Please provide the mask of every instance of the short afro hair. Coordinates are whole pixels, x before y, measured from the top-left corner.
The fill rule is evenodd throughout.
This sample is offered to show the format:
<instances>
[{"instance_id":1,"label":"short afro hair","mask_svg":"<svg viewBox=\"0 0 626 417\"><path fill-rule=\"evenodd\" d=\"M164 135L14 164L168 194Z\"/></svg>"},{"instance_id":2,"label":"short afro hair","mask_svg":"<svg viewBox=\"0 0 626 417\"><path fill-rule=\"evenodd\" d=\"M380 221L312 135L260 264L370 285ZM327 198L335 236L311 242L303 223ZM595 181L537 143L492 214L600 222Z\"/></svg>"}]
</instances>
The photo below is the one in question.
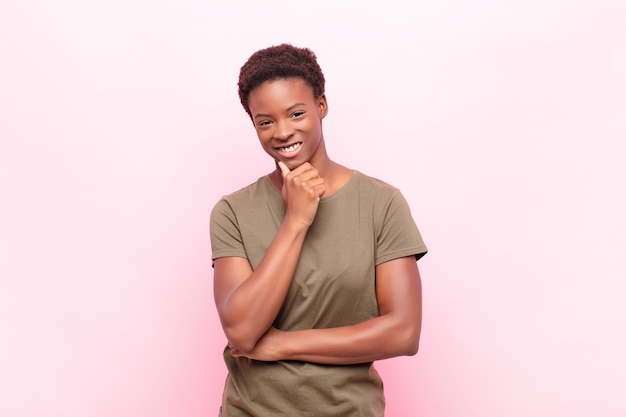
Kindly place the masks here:
<instances>
[{"instance_id":1,"label":"short afro hair","mask_svg":"<svg viewBox=\"0 0 626 417\"><path fill-rule=\"evenodd\" d=\"M251 116L248 101L250 92L265 82L285 78L300 78L312 88L316 100L324 94L325 80L322 70L317 61L316 55L309 48L299 48L285 43L277 46L272 46L258 51L251 55L245 64L241 67L238 84L240 100L246 112Z\"/></svg>"}]
</instances>

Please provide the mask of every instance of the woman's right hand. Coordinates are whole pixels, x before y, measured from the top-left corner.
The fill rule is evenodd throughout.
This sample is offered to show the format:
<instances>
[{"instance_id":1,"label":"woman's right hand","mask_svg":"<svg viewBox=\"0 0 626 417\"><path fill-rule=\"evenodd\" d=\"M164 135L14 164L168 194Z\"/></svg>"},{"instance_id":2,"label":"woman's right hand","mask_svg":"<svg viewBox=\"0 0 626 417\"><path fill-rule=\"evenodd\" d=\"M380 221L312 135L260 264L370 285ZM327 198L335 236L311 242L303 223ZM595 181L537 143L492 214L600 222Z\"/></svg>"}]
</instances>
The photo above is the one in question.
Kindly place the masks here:
<instances>
[{"instance_id":1,"label":"woman's right hand","mask_svg":"<svg viewBox=\"0 0 626 417\"><path fill-rule=\"evenodd\" d=\"M291 171L281 160L277 163L281 170L283 180L282 193L287 209L286 214L286 219L289 218L302 222L307 227L311 225L315 217L318 207L320 198L324 193L326 188L324 179L319 176L319 172L310 163L306 162Z\"/></svg>"}]
</instances>

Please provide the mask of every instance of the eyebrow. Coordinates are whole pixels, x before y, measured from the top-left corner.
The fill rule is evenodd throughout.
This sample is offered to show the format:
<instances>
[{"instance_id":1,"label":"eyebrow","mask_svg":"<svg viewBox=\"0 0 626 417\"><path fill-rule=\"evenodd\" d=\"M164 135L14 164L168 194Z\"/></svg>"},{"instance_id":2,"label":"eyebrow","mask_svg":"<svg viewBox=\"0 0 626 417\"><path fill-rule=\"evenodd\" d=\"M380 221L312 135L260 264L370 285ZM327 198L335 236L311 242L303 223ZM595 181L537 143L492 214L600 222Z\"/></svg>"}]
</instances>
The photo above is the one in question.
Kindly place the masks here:
<instances>
[{"instance_id":1,"label":"eyebrow","mask_svg":"<svg viewBox=\"0 0 626 417\"><path fill-rule=\"evenodd\" d=\"M301 105L305 105L305 103L298 102L293 104L286 109L286 112L288 112L292 110L294 108ZM256 113L254 117L255 119L259 117L269 117L272 115L260 113Z\"/></svg>"}]
</instances>

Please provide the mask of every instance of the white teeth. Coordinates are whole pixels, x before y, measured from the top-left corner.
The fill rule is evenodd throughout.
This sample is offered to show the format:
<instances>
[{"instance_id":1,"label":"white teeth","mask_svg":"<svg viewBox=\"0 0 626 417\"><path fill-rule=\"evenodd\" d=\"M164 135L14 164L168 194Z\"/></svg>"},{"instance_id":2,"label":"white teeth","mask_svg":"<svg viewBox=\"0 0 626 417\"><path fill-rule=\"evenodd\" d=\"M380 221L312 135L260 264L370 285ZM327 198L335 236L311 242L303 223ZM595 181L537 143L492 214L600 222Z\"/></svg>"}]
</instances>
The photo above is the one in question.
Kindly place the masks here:
<instances>
[{"instance_id":1,"label":"white teeth","mask_svg":"<svg viewBox=\"0 0 626 417\"><path fill-rule=\"evenodd\" d=\"M300 143L297 143L292 145L288 147L279 148L283 151L286 152L292 152L299 148L300 147Z\"/></svg>"}]
</instances>

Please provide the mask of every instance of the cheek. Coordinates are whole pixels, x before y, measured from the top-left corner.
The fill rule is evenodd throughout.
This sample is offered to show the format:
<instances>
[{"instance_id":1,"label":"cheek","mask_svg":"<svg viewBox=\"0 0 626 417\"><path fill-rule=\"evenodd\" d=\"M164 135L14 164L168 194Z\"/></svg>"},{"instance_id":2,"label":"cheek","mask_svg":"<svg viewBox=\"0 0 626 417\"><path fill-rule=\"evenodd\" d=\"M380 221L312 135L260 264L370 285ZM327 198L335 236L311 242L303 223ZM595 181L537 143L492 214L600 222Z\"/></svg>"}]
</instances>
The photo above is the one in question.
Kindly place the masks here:
<instances>
[{"instance_id":1,"label":"cheek","mask_svg":"<svg viewBox=\"0 0 626 417\"><path fill-rule=\"evenodd\" d=\"M265 131L257 130L256 132L258 140L264 145L268 142L268 139L270 135L268 135L267 131Z\"/></svg>"},{"instance_id":2,"label":"cheek","mask_svg":"<svg viewBox=\"0 0 626 417\"><path fill-rule=\"evenodd\" d=\"M271 142L271 135L267 134L267 132L258 132L257 135L259 142L263 149L264 149L269 152L271 149L272 151Z\"/></svg>"},{"instance_id":3,"label":"cheek","mask_svg":"<svg viewBox=\"0 0 626 417\"><path fill-rule=\"evenodd\" d=\"M306 130L310 135L317 136L319 135L322 129L321 130L321 125L320 125L316 123L312 122L307 125Z\"/></svg>"}]
</instances>

